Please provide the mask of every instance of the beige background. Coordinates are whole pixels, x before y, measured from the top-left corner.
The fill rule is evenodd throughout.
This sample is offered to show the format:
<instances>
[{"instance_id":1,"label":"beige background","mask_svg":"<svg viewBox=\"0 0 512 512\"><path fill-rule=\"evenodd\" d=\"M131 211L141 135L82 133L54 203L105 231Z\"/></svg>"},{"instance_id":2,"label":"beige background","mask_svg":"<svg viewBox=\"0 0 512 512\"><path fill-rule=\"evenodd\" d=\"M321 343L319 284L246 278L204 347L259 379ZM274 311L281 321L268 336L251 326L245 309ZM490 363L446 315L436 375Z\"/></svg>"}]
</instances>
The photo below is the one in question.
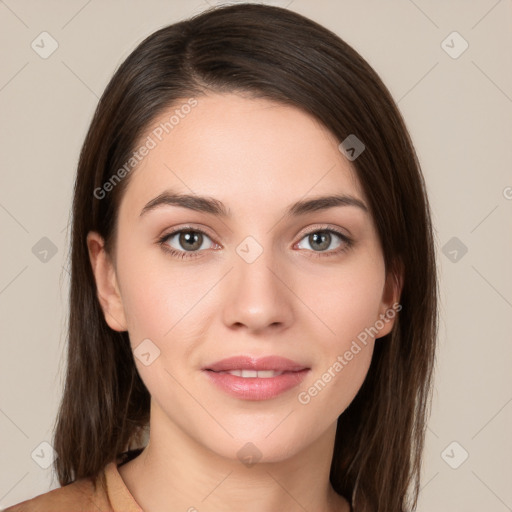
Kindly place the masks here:
<instances>
[{"instance_id":1,"label":"beige background","mask_svg":"<svg viewBox=\"0 0 512 512\"><path fill-rule=\"evenodd\" d=\"M512 65L512 0L440 1L342 1L274 0L266 3L286 6L317 21L336 32L366 58L387 84L403 113L417 149L428 186L434 216L441 281L441 324L434 400L428 434L419 510L441 512L512 511L512 335ZM6 507L59 486L50 469L42 469L31 455L51 452L43 442L50 442L62 386L68 282L67 227L74 176L79 151L99 96L118 65L144 37L159 28L207 8L207 1L102 1L96 0L48 1L0 0L0 37L2 61L0 69L1 154L0 221L2 243L0 273L1 346L0 373L0 507ZM45 30L59 43L56 51L44 60L30 45ZM470 46L457 58L451 58L441 43L455 30ZM462 49L463 41L451 35L446 42L452 55ZM39 241L46 236L56 248L56 255L41 253L48 241ZM465 451L470 455L461 465Z\"/></svg>"}]
</instances>

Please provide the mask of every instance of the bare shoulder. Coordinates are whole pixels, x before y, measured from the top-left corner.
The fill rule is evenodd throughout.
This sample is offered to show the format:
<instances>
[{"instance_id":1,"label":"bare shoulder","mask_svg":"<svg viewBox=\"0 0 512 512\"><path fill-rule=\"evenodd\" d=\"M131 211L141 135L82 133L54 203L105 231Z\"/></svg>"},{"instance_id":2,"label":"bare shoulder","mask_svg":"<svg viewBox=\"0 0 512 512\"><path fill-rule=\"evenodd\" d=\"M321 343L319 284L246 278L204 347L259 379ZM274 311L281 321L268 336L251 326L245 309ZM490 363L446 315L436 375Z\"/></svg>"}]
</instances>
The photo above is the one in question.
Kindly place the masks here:
<instances>
[{"instance_id":1,"label":"bare shoulder","mask_svg":"<svg viewBox=\"0 0 512 512\"><path fill-rule=\"evenodd\" d=\"M95 488L91 479L81 479L63 487L58 488L11 506L3 510L3 512L107 512L112 512L108 497L100 481Z\"/></svg>"}]
</instances>

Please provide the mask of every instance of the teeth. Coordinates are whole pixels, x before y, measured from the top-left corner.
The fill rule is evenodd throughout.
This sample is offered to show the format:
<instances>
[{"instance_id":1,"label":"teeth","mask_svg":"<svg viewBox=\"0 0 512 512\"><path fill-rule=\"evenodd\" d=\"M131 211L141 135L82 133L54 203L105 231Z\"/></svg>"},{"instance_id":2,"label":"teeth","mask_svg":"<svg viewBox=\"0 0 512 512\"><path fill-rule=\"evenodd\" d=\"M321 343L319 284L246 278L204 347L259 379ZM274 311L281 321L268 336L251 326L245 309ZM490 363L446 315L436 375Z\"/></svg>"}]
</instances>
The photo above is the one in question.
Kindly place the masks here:
<instances>
[{"instance_id":1,"label":"teeth","mask_svg":"<svg viewBox=\"0 0 512 512\"><path fill-rule=\"evenodd\" d=\"M229 371L222 371L218 373L227 373L236 376L246 378L270 378L278 376L284 373L283 371L265 370L266 371L244 370L233 370Z\"/></svg>"}]
</instances>

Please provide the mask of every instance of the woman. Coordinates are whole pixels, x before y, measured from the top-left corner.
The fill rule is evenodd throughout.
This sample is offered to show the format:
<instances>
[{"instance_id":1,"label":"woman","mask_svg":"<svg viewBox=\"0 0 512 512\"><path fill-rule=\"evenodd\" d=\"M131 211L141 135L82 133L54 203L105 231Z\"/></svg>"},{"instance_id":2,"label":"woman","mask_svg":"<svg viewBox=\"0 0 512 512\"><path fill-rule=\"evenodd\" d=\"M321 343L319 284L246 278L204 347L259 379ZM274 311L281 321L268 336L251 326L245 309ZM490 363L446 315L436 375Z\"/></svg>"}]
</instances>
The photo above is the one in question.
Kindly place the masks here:
<instances>
[{"instance_id":1,"label":"woman","mask_svg":"<svg viewBox=\"0 0 512 512\"><path fill-rule=\"evenodd\" d=\"M406 126L388 90L366 61L336 35L299 14L277 7L241 4L213 9L155 32L140 44L114 74L100 101L81 152L74 195L67 382L54 433L55 467L61 487L7 509L11 512L36 510L211 511L225 510L404 511L416 508L437 335L437 281L430 211L423 178Z\"/></svg>"}]
</instances>

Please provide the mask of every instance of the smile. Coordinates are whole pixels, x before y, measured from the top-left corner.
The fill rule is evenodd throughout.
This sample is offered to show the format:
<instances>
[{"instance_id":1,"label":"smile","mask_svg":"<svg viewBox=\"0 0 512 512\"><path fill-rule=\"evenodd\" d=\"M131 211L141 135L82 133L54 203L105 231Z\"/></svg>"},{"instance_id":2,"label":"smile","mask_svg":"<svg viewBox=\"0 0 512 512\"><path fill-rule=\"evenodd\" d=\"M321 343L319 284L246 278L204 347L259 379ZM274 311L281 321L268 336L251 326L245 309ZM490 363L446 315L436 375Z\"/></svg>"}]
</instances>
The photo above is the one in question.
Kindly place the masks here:
<instances>
[{"instance_id":1,"label":"smile","mask_svg":"<svg viewBox=\"0 0 512 512\"><path fill-rule=\"evenodd\" d=\"M304 380L310 369L310 368L294 371L254 370L230 370L224 371L202 370L202 372L214 386L229 395L238 399L259 401L260 400L267 400L278 396L296 387Z\"/></svg>"}]
</instances>

